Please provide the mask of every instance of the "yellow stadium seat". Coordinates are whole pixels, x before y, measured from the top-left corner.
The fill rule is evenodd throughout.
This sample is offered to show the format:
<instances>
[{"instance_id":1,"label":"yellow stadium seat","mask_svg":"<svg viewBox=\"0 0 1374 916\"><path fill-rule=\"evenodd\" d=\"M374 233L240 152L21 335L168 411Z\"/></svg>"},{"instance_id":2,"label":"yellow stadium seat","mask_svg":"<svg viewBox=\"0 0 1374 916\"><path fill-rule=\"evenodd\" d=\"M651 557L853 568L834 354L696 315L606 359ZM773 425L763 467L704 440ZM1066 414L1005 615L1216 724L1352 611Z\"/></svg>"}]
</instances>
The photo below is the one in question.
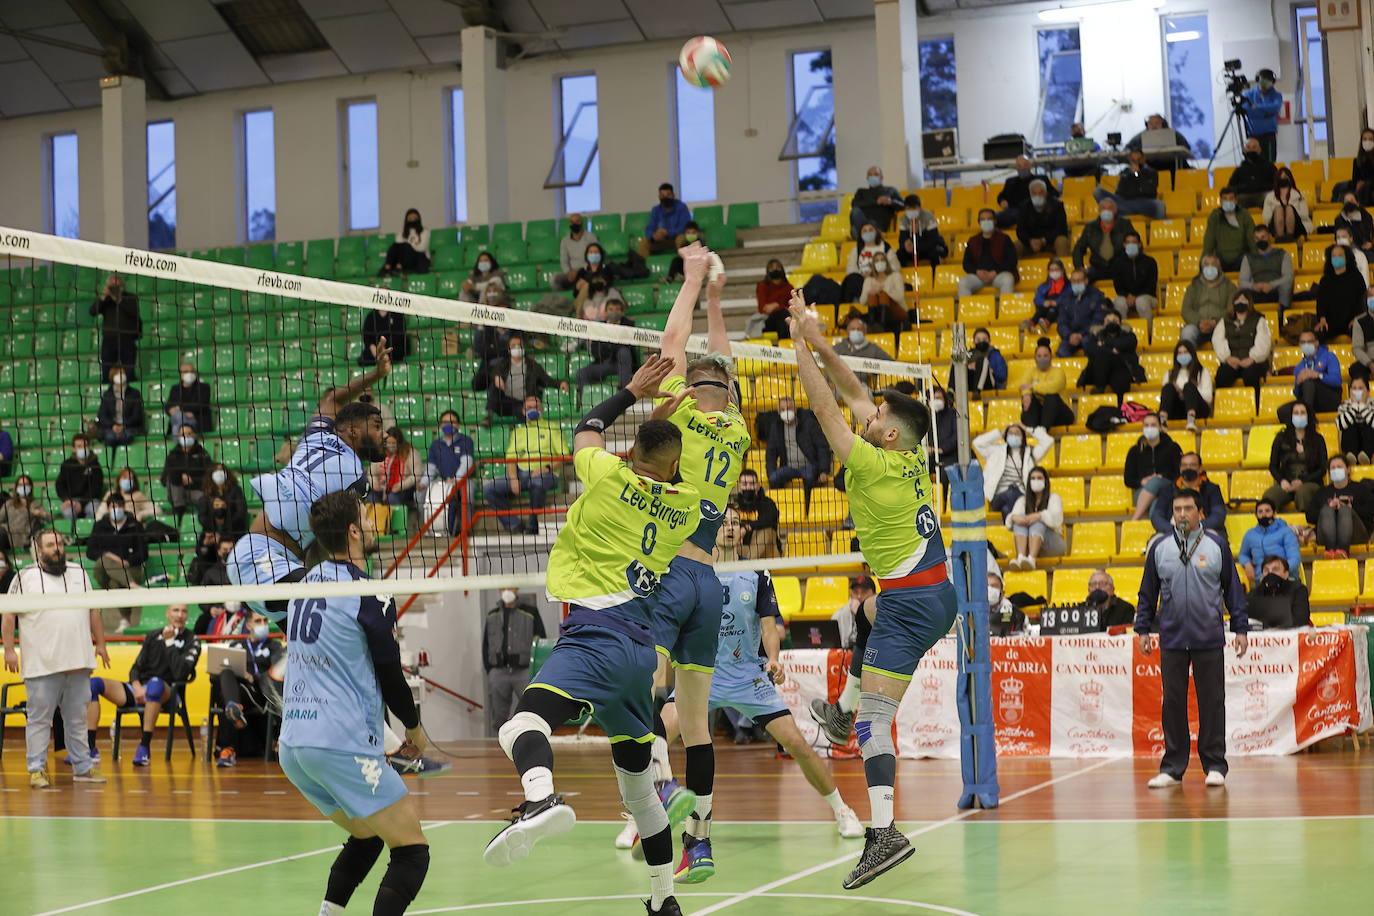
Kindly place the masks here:
<instances>
[{"instance_id":1,"label":"yellow stadium seat","mask_svg":"<svg viewBox=\"0 0 1374 916\"><path fill-rule=\"evenodd\" d=\"M849 509L847 495L828 486L820 486L812 489L807 519L810 524L832 526L841 524L849 514Z\"/></svg>"},{"instance_id":2,"label":"yellow stadium seat","mask_svg":"<svg viewBox=\"0 0 1374 916\"><path fill-rule=\"evenodd\" d=\"M808 242L804 248L801 261L801 271L806 272L823 272L835 269L838 265L835 244L828 242Z\"/></svg>"},{"instance_id":3,"label":"yellow stadium seat","mask_svg":"<svg viewBox=\"0 0 1374 916\"><path fill-rule=\"evenodd\" d=\"M1033 315L1035 306L1033 295L1015 292L1000 297L998 305L998 321L1003 322L1020 322L1028 319Z\"/></svg>"},{"instance_id":4,"label":"yellow stadium seat","mask_svg":"<svg viewBox=\"0 0 1374 916\"><path fill-rule=\"evenodd\" d=\"M1295 367L1301 359L1301 354L1299 348L1295 346L1281 345L1276 344L1273 348L1271 356L1271 370L1276 372ZM1288 314L1292 314L1302 311L1296 304Z\"/></svg>"},{"instance_id":5,"label":"yellow stadium seat","mask_svg":"<svg viewBox=\"0 0 1374 916\"><path fill-rule=\"evenodd\" d=\"M1298 187L1309 197L1315 193L1316 186L1325 179L1324 161L1320 160L1301 161L1295 160L1287 164Z\"/></svg>"},{"instance_id":6,"label":"yellow stadium seat","mask_svg":"<svg viewBox=\"0 0 1374 916\"><path fill-rule=\"evenodd\" d=\"M1179 170L1174 172L1173 185L1174 190L1190 190L1199 191L1209 187L1209 180L1208 173L1204 170Z\"/></svg>"},{"instance_id":7,"label":"yellow stadium seat","mask_svg":"<svg viewBox=\"0 0 1374 916\"><path fill-rule=\"evenodd\" d=\"M1162 372L1157 377L1162 384L1163 375L1172 364L1172 351L1176 348L1184 322L1180 315L1176 314L1152 316L1151 324L1150 347L1154 350L1167 352L1167 358ZM1157 376L1151 376L1151 381L1155 380Z\"/></svg>"},{"instance_id":8,"label":"yellow stadium seat","mask_svg":"<svg viewBox=\"0 0 1374 916\"><path fill-rule=\"evenodd\" d=\"M1085 479L1081 476L1056 478L1051 485L1052 491L1059 494L1062 501L1065 519L1071 520L1085 513Z\"/></svg>"},{"instance_id":9,"label":"yellow stadium seat","mask_svg":"<svg viewBox=\"0 0 1374 916\"><path fill-rule=\"evenodd\" d=\"M826 241L839 242L849 238L851 230L848 213L826 214L823 219L820 232L817 237L817 241Z\"/></svg>"},{"instance_id":10,"label":"yellow stadium seat","mask_svg":"<svg viewBox=\"0 0 1374 916\"><path fill-rule=\"evenodd\" d=\"M1104 406L1117 407L1117 398L1115 394L1105 393L1100 395L1088 394L1080 395L1077 400L1077 406L1076 415L1082 419L1086 419L1097 409ZM1076 379L1076 374L1068 376L1072 379ZM1070 371L1065 367L1066 376ZM1093 437L1100 439L1100 435Z\"/></svg>"},{"instance_id":11,"label":"yellow stadium seat","mask_svg":"<svg viewBox=\"0 0 1374 916\"><path fill-rule=\"evenodd\" d=\"M1022 408L1020 399L996 398L986 402L986 412L985 429L1001 429L1014 422L1020 422Z\"/></svg>"},{"instance_id":12,"label":"yellow stadium seat","mask_svg":"<svg viewBox=\"0 0 1374 916\"><path fill-rule=\"evenodd\" d=\"M1194 190L1174 190L1161 192L1161 196L1165 205L1166 212L1177 217L1193 215L1197 210L1198 191Z\"/></svg>"},{"instance_id":13,"label":"yellow stadium seat","mask_svg":"<svg viewBox=\"0 0 1374 916\"><path fill-rule=\"evenodd\" d=\"M1116 554L1117 544L1116 523L1108 521L1093 521L1074 524L1071 529L1071 548L1070 557L1075 562L1106 562Z\"/></svg>"},{"instance_id":14,"label":"yellow stadium seat","mask_svg":"<svg viewBox=\"0 0 1374 916\"><path fill-rule=\"evenodd\" d=\"M1169 282L1165 288L1164 310L1176 315L1180 314L1183 300L1187 288L1193 277L1184 277L1180 274L1178 279Z\"/></svg>"},{"instance_id":15,"label":"yellow stadium seat","mask_svg":"<svg viewBox=\"0 0 1374 916\"><path fill-rule=\"evenodd\" d=\"M1083 602L1088 594L1088 583L1093 573L1093 569L1056 569L1052 577L1051 586L1050 603L1058 605Z\"/></svg>"},{"instance_id":16,"label":"yellow stadium seat","mask_svg":"<svg viewBox=\"0 0 1374 916\"><path fill-rule=\"evenodd\" d=\"M1133 400L1152 411L1158 412L1160 408L1161 393L1160 390L1147 390L1145 391L1132 391L1128 397Z\"/></svg>"},{"instance_id":17,"label":"yellow stadium seat","mask_svg":"<svg viewBox=\"0 0 1374 916\"><path fill-rule=\"evenodd\" d=\"M857 549L854 545L855 533L851 530L837 530L832 533L831 538L831 553L837 555L850 553Z\"/></svg>"},{"instance_id":18,"label":"yellow stadium seat","mask_svg":"<svg viewBox=\"0 0 1374 916\"><path fill-rule=\"evenodd\" d=\"M1199 273L1201 249L1185 249L1179 251L1177 257L1177 277L1190 279Z\"/></svg>"},{"instance_id":19,"label":"yellow stadium seat","mask_svg":"<svg viewBox=\"0 0 1374 916\"><path fill-rule=\"evenodd\" d=\"M1249 427L1246 445L1242 466L1246 468L1268 468L1273 439L1284 428L1278 424L1267 424Z\"/></svg>"},{"instance_id":20,"label":"yellow stadium seat","mask_svg":"<svg viewBox=\"0 0 1374 916\"><path fill-rule=\"evenodd\" d=\"M1067 177L1063 180L1062 194L1066 197L1082 198L1091 197L1096 185L1096 181L1093 176L1075 176Z\"/></svg>"},{"instance_id":21,"label":"yellow stadium seat","mask_svg":"<svg viewBox=\"0 0 1374 916\"><path fill-rule=\"evenodd\" d=\"M1125 461L1128 453L1138 442L1139 436L1133 432L1119 432L1109 434L1105 437L1106 449L1104 468L1124 468ZM1133 391L1131 397L1135 397Z\"/></svg>"},{"instance_id":22,"label":"yellow stadium seat","mask_svg":"<svg viewBox=\"0 0 1374 916\"><path fill-rule=\"evenodd\" d=\"M1256 409L1254 391L1247 386L1215 390L1211 423L1242 424L1252 423L1256 417Z\"/></svg>"},{"instance_id":23,"label":"yellow stadium seat","mask_svg":"<svg viewBox=\"0 0 1374 916\"><path fill-rule=\"evenodd\" d=\"M1241 466L1243 452L1242 429L1227 429L1205 428L1201 434L1200 454L1204 457L1204 466L1216 472ZM1251 392L1250 388L1243 389L1248 396Z\"/></svg>"},{"instance_id":24,"label":"yellow stadium seat","mask_svg":"<svg viewBox=\"0 0 1374 916\"><path fill-rule=\"evenodd\" d=\"M986 527L986 539L997 551L1004 558L1015 556L1014 538L1013 533L1004 526L990 521Z\"/></svg>"},{"instance_id":25,"label":"yellow stadium seat","mask_svg":"<svg viewBox=\"0 0 1374 916\"><path fill-rule=\"evenodd\" d=\"M969 186L956 186L949 188L950 207L954 209L964 209L974 213L986 206L985 188L980 184Z\"/></svg>"},{"instance_id":26,"label":"yellow stadium seat","mask_svg":"<svg viewBox=\"0 0 1374 916\"><path fill-rule=\"evenodd\" d=\"M1198 217L1204 223L1207 216L1219 207L1220 201L1220 187L1215 185L1212 189L1199 192L1199 204ZM1201 244L1202 240L1200 236L1196 243Z\"/></svg>"},{"instance_id":27,"label":"yellow stadium seat","mask_svg":"<svg viewBox=\"0 0 1374 916\"><path fill-rule=\"evenodd\" d=\"M846 605L849 599L849 585L847 577L833 576L813 576L806 579L802 612L805 616L829 616L842 607Z\"/></svg>"},{"instance_id":28,"label":"yellow stadium seat","mask_svg":"<svg viewBox=\"0 0 1374 916\"><path fill-rule=\"evenodd\" d=\"M916 308L919 318L919 322L922 327L944 328L954 321L955 302L951 296L932 296L920 298L919 302L908 300L908 308Z\"/></svg>"},{"instance_id":29,"label":"yellow stadium seat","mask_svg":"<svg viewBox=\"0 0 1374 916\"><path fill-rule=\"evenodd\" d=\"M1107 571L1114 581L1116 596L1127 603L1133 606L1137 603L1140 584L1144 574L1144 565L1109 567Z\"/></svg>"},{"instance_id":30,"label":"yellow stadium seat","mask_svg":"<svg viewBox=\"0 0 1374 916\"><path fill-rule=\"evenodd\" d=\"M1278 408L1294 400L1292 388L1287 385L1266 385L1260 388L1260 399L1256 417L1266 419L1277 417Z\"/></svg>"},{"instance_id":31,"label":"yellow stadium seat","mask_svg":"<svg viewBox=\"0 0 1374 916\"><path fill-rule=\"evenodd\" d=\"M1235 171L1235 167L1231 166L1220 166L1212 168L1212 173L1211 188L1219 192L1222 189L1227 187L1231 178Z\"/></svg>"},{"instance_id":32,"label":"yellow stadium seat","mask_svg":"<svg viewBox=\"0 0 1374 916\"><path fill-rule=\"evenodd\" d=\"M1022 571L1007 571L1004 575L1004 594L1011 595L1022 591L1033 598L1040 598L1048 601L1049 592L1047 572L1043 569Z\"/></svg>"},{"instance_id":33,"label":"yellow stadium seat","mask_svg":"<svg viewBox=\"0 0 1374 916\"><path fill-rule=\"evenodd\" d=\"M1149 384L1162 387L1165 378L1172 365L1173 359L1172 353L1140 353L1139 358ZM1132 391L1130 396L1135 398L1136 392ZM1161 318L1155 317L1154 322L1159 322Z\"/></svg>"},{"instance_id":34,"label":"yellow stadium seat","mask_svg":"<svg viewBox=\"0 0 1374 916\"><path fill-rule=\"evenodd\" d=\"M959 281L964 275L963 267L959 264L943 263L935 267L933 282L930 291L938 295L954 295L957 291Z\"/></svg>"},{"instance_id":35,"label":"yellow stadium seat","mask_svg":"<svg viewBox=\"0 0 1374 916\"><path fill-rule=\"evenodd\" d=\"M1323 627L1327 626L1340 625L1346 623L1346 612L1342 611L1329 611L1325 612L1315 611L1310 614L1310 622L1313 627Z\"/></svg>"},{"instance_id":36,"label":"yellow stadium seat","mask_svg":"<svg viewBox=\"0 0 1374 916\"><path fill-rule=\"evenodd\" d=\"M799 613L802 607L802 592L799 578L795 576L773 576L773 585L780 612L784 619L789 619Z\"/></svg>"},{"instance_id":37,"label":"yellow stadium seat","mask_svg":"<svg viewBox=\"0 0 1374 916\"><path fill-rule=\"evenodd\" d=\"M901 335L896 356L899 361L910 362L930 362L936 355L936 339L934 334L930 332L923 332L909 331Z\"/></svg>"},{"instance_id":38,"label":"yellow stadium seat","mask_svg":"<svg viewBox=\"0 0 1374 916\"><path fill-rule=\"evenodd\" d=\"M1132 511L1133 503L1131 491L1125 487L1121 475L1099 476L1091 478L1088 503L1084 511L1091 515L1117 515L1126 514Z\"/></svg>"},{"instance_id":39,"label":"yellow stadium seat","mask_svg":"<svg viewBox=\"0 0 1374 916\"><path fill-rule=\"evenodd\" d=\"M1065 472L1090 473L1102 467L1102 437L1099 433L1089 435L1067 436L1059 439L1059 454L1056 469ZM1080 412L1092 412L1080 408Z\"/></svg>"},{"instance_id":40,"label":"yellow stadium seat","mask_svg":"<svg viewBox=\"0 0 1374 916\"><path fill-rule=\"evenodd\" d=\"M969 228L969 216L967 208L937 208L931 207L931 211L937 221L942 235L947 237L952 234L962 234L967 232Z\"/></svg>"},{"instance_id":41,"label":"yellow stadium seat","mask_svg":"<svg viewBox=\"0 0 1374 916\"><path fill-rule=\"evenodd\" d=\"M1176 278L1175 254L1177 249L1172 246L1166 250L1155 249L1152 253L1157 262L1158 280L1163 285Z\"/></svg>"},{"instance_id":42,"label":"yellow stadium seat","mask_svg":"<svg viewBox=\"0 0 1374 916\"><path fill-rule=\"evenodd\" d=\"M1358 598L1359 603L1364 604L1374 604L1374 565L1370 564L1366 564L1364 575L1364 586Z\"/></svg>"},{"instance_id":43,"label":"yellow stadium seat","mask_svg":"<svg viewBox=\"0 0 1374 916\"><path fill-rule=\"evenodd\" d=\"M1187 223L1181 219L1154 220L1148 224L1148 243L1152 249L1175 249L1181 247L1187 240ZM1160 263L1162 273L1163 263L1162 252L1157 251L1153 254ZM1168 260L1172 261L1171 256Z\"/></svg>"},{"instance_id":44,"label":"yellow stadium seat","mask_svg":"<svg viewBox=\"0 0 1374 916\"><path fill-rule=\"evenodd\" d=\"M1327 448L1327 452L1329 456L1343 453L1340 447L1340 434L1333 421L1323 422L1318 424L1318 433L1324 438Z\"/></svg>"},{"instance_id":45,"label":"yellow stadium seat","mask_svg":"<svg viewBox=\"0 0 1374 916\"><path fill-rule=\"evenodd\" d=\"M1311 573L1310 592L1310 602L1313 606L1322 605L1351 605L1357 600L1359 589L1358 561L1354 559L1338 559L1330 560L1320 559L1313 561Z\"/></svg>"},{"instance_id":46,"label":"yellow stadium seat","mask_svg":"<svg viewBox=\"0 0 1374 916\"><path fill-rule=\"evenodd\" d=\"M1274 482L1267 470L1240 470L1231 472L1230 478L1229 499L1258 500ZM1235 547L1239 548L1239 541L1234 541ZM1246 526L1251 527L1252 522Z\"/></svg>"},{"instance_id":47,"label":"yellow stadium seat","mask_svg":"<svg viewBox=\"0 0 1374 916\"><path fill-rule=\"evenodd\" d=\"M788 487L787 488L771 489L770 495L779 509L779 522L784 527L799 525L807 521L804 496L804 489Z\"/></svg>"},{"instance_id":48,"label":"yellow stadium seat","mask_svg":"<svg viewBox=\"0 0 1374 916\"><path fill-rule=\"evenodd\" d=\"M1233 554L1238 553L1245 533L1255 524L1254 515L1248 512L1229 511L1226 518L1225 527L1227 539L1232 546ZM1240 473L1254 473L1252 472L1236 472Z\"/></svg>"},{"instance_id":49,"label":"yellow stadium seat","mask_svg":"<svg viewBox=\"0 0 1374 916\"><path fill-rule=\"evenodd\" d=\"M1071 196L1065 195L1061 200L1064 206L1066 218L1070 224L1085 221L1088 214L1096 212L1096 202L1090 197Z\"/></svg>"},{"instance_id":50,"label":"yellow stadium seat","mask_svg":"<svg viewBox=\"0 0 1374 916\"><path fill-rule=\"evenodd\" d=\"M1299 273L1314 273L1319 274L1323 272L1325 261L1325 245L1318 242L1307 242L1303 246L1300 260L1294 269Z\"/></svg>"},{"instance_id":51,"label":"yellow stadium seat","mask_svg":"<svg viewBox=\"0 0 1374 916\"><path fill-rule=\"evenodd\" d=\"M1148 517L1140 520L1130 520L1122 522L1120 526L1120 544L1116 557L1126 559L1138 560L1143 557L1145 548L1156 533L1151 521Z\"/></svg>"},{"instance_id":52,"label":"yellow stadium seat","mask_svg":"<svg viewBox=\"0 0 1374 916\"><path fill-rule=\"evenodd\" d=\"M825 556L827 545L827 537L823 532L807 531L794 531L786 533L785 555L790 557L805 556ZM772 491L776 497L778 491Z\"/></svg>"},{"instance_id":53,"label":"yellow stadium seat","mask_svg":"<svg viewBox=\"0 0 1374 916\"><path fill-rule=\"evenodd\" d=\"M972 328L980 325L991 324L997 317L997 304L995 296L983 292L960 299L955 310L958 320L964 322Z\"/></svg>"}]
</instances>

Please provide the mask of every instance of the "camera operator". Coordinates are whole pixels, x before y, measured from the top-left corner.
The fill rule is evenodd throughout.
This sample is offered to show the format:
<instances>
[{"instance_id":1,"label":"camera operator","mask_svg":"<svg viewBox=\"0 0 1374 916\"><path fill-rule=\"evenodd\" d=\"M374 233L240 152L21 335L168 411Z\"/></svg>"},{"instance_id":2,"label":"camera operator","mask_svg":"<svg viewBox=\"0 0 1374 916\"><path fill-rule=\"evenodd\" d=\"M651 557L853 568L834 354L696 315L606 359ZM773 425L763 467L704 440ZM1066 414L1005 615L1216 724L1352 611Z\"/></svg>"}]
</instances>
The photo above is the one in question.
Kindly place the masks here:
<instances>
[{"instance_id":1,"label":"camera operator","mask_svg":"<svg viewBox=\"0 0 1374 916\"><path fill-rule=\"evenodd\" d=\"M1248 136L1258 141L1264 158L1272 163L1277 159L1276 133L1278 116L1283 107L1283 96L1274 86L1276 78L1273 70L1266 68L1258 71L1256 75L1256 86L1244 90L1241 94L1243 109L1249 127ZM1238 70L1240 61L1231 61L1236 64Z\"/></svg>"}]
</instances>

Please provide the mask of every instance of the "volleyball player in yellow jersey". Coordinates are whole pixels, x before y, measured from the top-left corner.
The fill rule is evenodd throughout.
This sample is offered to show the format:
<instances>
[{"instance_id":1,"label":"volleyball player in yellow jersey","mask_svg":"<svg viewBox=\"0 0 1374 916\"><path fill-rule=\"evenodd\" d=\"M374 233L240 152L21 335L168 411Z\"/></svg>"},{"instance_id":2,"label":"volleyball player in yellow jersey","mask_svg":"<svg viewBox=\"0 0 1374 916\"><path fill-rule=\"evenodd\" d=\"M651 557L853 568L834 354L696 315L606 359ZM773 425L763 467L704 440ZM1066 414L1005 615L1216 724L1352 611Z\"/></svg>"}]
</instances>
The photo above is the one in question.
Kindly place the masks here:
<instances>
[{"instance_id":1,"label":"volleyball player in yellow jersey","mask_svg":"<svg viewBox=\"0 0 1374 916\"><path fill-rule=\"evenodd\" d=\"M715 871L709 836L715 761L708 722L708 706L722 616L723 590L713 568L712 552L731 492L739 476L751 441L730 367L731 350L720 306L720 291L726 281L723 271L708 288L708 354L689 361L685 350L702 284L713 256L704 246L694 243L681 249L685 279L665 327L661 354L675 364L663 387L668 393L690 392L688 398L660 403L653 416L669 419L682 433L681 480L700 491L700 522L674 559L654 600L654 629L658 652L674 666L677 703L686 753L686 793L670 781L658 788L674 825L691 810L676 881L694 884L710 877ZM666 759L666 741L655 740L655 754ZM659 719L654 728L661 739L667 734Z\"/></svg>"},{"instance_id":2,"label":"volleyball player in yellow jersey","mask_svg":"<svg viewBox=\"0 0 1374 916\"><path fill-rule=\"evenodd\" d=\"M862 653L859 706L854 728L860 742L871 803L871 824L859 863L842 884L847 890L862 886L912 855L914 848L895 826L893 798L897 755L892 736L892 724L920 658L949 630L957 614L956 593L947 578L943 545L923 441L931 426L930 412L920 401L890 389L883 393L883 404L876 408L866 387L833 351L799 290L793 294L789 323L796 348L799 375L825 437L847 469L846 487L860 549L880 584L873 627ZM822 364L864 430L856 436L837 403L816 360Z\"/></svg>"}]
</instances>

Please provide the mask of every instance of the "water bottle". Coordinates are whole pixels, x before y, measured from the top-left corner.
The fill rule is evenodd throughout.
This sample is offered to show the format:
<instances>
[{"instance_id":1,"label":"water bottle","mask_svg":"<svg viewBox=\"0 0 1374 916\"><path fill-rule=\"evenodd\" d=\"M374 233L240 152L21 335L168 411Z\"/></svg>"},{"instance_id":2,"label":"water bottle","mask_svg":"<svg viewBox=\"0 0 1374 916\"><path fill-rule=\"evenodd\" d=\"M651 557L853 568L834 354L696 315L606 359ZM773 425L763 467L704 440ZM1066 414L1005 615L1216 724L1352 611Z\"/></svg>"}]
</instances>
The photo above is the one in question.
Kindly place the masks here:
<instances>
[{"instance_id":1,"label":"water bottle","mask_svg":"<svg viewBox=\"0 0 1374 916\"><path fill-rule=\"evenodd\" d=\"M200 738L202 747L208 747L209 731L208 718L202 718L200 729Z\"/></svg>"}]
</instances>

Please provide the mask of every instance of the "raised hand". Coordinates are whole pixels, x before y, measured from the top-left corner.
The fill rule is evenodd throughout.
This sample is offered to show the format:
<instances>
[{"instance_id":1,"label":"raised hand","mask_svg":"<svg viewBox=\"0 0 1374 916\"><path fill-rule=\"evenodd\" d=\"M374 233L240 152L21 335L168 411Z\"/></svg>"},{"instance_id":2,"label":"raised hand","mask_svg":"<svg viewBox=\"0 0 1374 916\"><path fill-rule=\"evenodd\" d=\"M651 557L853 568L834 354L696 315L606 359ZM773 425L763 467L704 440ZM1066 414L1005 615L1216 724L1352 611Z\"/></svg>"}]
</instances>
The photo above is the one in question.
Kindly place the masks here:
<instances>
[{"instance_id":1,"label":"raised hand","mask_svg":"<svg viewBox=\"0 0 1374 916\"><path fill-rule=\"evenodd\" d=\"M655 407L651 414L649 419L669 419L688 398L695 400L696 394L692 388L684 388L681 392Z\"/></svg>"},{"instance_id":2,"label":"raised hand","mask_svg":"<svg viewBox=\"0 0 1374 916\"><path fill-rule=\"evenodd\" d=\"M709 266L709 250L699 242L694 242L678 250L683 262L684 276L686 280L700 283L706 276Z\"/></svg>"},{"instance_id":3,"label":"raised hand","mask_svg":"<svg viewBox=\"0 0 1374 916\"><path fill-rule=\"evenodd\" d=\"M379 378L384 378L389 375L392 367L391 356L391 350L385 337L380 337L376 346L376 371Z\"/></svg>"},{"instance_id":4,"label":"raised hand","mask_svg":"<svg viewBox=\"0 0 1374 916\"><path fill-rule=\"evenodd\" d=\"M637 371L626 388L636 399L653 398L671 398L671 394L660 390L660 385L673 371L675 364L674 360L664 357L659 352L651 355Z\"/></svg>"}]
</instances>

